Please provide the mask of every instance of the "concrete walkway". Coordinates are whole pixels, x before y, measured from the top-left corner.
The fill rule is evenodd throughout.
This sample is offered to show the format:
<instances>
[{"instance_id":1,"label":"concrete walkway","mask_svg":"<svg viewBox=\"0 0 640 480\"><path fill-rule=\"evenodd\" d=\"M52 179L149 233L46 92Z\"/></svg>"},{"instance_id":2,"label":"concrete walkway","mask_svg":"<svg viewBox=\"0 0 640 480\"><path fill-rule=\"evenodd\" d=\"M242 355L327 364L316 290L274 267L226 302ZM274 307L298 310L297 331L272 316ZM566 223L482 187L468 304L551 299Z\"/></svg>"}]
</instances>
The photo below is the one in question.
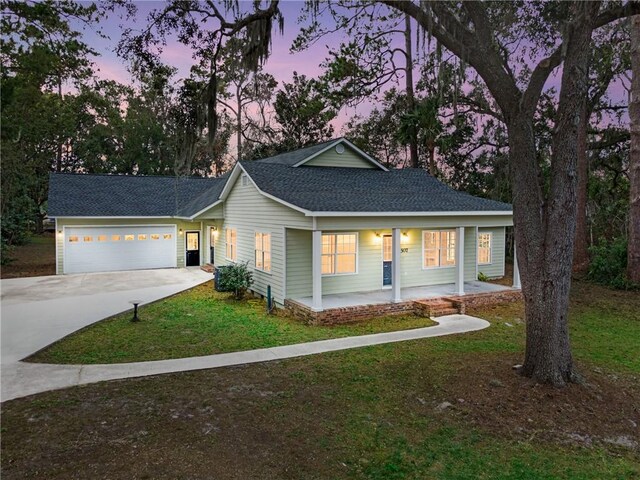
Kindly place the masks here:
<instances>
[{"instance_id":1,"label":"concrete walkway","mask_svg":"<svg viewBox=\"0 0 640 480\"><path fill-rule=\"evenodd\" d=\"M20 362L2 366L2 383L1 400L5 401L47 391L108 380L121 379L214 368L284 359L348 349L469 332L483 329L489 326L488 321L465 315L451 315L437 318L438 325L424 328L327 340L255 350L170 360L104 365L65 365L35 364Z\"/></svg>"}]
</instances>

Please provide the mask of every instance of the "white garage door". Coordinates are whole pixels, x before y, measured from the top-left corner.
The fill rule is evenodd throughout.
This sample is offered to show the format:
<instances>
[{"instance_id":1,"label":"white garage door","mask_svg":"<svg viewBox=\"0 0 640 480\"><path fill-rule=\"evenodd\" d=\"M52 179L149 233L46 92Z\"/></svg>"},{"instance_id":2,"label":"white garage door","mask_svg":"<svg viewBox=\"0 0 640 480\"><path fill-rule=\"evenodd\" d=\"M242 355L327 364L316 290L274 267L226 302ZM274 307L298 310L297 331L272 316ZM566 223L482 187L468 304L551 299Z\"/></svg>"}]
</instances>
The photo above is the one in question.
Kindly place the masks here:
<instances>
[{"instance_id":1,"label":"white garage door","mask_svg":"<svg viewBox=\"0 0 640 480\"><path fill-rule=\"evenodd\" d=\"M64 273L76 273L110 271L146 269L176 267L176 228L172 225L167 226L85 227L65 227L64 244Z\"/></svg>"}]
</instances>

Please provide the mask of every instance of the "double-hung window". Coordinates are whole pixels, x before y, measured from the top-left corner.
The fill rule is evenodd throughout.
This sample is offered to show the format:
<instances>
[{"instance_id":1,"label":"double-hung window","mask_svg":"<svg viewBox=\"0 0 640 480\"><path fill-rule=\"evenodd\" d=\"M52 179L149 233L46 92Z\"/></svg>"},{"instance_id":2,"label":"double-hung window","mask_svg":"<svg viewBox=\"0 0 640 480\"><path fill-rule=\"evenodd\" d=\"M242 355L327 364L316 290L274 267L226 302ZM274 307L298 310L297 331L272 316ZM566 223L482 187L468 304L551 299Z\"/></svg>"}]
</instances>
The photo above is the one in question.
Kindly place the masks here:
<instances>
[{"instance_id":1,"label":"double-hung window","mask_svg":"<svg viewBox=\"0 0 640 480\"><path fill-rule=\"evenodd\" d=\"M456 262L456 234L455 230L429 230L423 232L423 268L429 268L448 267L455 266Z\"/></svg>"},{"instance_id":2,"label":"double-hung window","mask_svg":"<svg viewBox=\"0 0 640 480\"><path fill-rule=\"evenodd\" d=\"M478 260L478 264L481 265L491 264L492 237L492 233L478 233L478 246L477 250Z\"/></svg>"},{"instance_id":3,"label":"double-hung window","mask_svg":"<svg viewBox=\"0 0 640 480\"><path fill-rule=\"evenodd\" d=\"M237 233L236 229L226 228L226 258L232 261L236 261L237 257Z\"/></svg>"},{"instance_id":4,"label":"double-hung window","mask_svg":"<svg viewBox=\"0 0 640 480\"><path fill-rule=\"evenodd\" d=\"M357 233L347 233L345 234L322 234L322 249L321 258L322 274L326 275L345 274L352 274L357 272Z\"/></svg>"},{"instance_id":5,"label":"double-hung window","mask_svg":"<svg viewBox=\"0 0 640 480\"><path fill-rule=\"evenodd\" d=\"M255 268L267 272L271 271L271 233L265 233L255 232Z\"/></svg>"}]
</instances>

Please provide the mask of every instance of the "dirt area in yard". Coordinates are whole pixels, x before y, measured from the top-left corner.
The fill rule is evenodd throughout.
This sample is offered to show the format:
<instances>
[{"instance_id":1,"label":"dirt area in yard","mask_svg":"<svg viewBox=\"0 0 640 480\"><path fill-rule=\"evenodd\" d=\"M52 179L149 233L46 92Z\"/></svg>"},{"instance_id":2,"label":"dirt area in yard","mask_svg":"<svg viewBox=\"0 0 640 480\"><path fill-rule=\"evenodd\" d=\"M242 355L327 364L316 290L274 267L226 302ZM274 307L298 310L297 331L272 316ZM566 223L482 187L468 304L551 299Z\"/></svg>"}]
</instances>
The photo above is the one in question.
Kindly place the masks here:
<instances>
[{"instance_id":1,"label":"dirt area in yard","mask_svg":"<svg viewBox=\"0 0 640 480\"><path fill-rule=\"evenodd\" d=\"M581 365L580 370L588 380L584 385L574 385L561 389L541 385L513 373L509 368L522 360L521 355L507 356L488 358L476 358L460 365L460 369L453 374L444 392L444 396L452 406L446 409L446 414L464 423L517 441L525 439L548 442L585 445L602 445L626 447L640 452L640 379L604 373L601 369Z\"/></svg>"},{"instance_id":2,"label":"dirt area in yard","mask_svg":"<svg viewBox=\"0 0 640 480\"><path fill-rule=\"evenodd\" d=\"M32 237L29 242L25 245L14 247L9 255L13 260L8 264L0 267L0 278L13 278L39 276L50 275L55 275L55 233L47 233L47 234Z\"/></svg>"}]
</instances>

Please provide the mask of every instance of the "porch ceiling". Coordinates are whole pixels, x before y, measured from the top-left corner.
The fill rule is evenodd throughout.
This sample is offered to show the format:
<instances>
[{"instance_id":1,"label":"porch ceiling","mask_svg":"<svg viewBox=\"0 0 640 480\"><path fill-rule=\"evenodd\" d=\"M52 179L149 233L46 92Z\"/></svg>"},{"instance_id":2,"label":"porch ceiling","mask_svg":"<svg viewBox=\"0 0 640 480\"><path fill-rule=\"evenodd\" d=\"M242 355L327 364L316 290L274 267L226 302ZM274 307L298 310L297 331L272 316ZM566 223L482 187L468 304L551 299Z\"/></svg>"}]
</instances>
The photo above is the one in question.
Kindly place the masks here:
<instances>
[{"instance_id":1,"label":"porch ceiling","mask_svg":"<svg viewBox=\"0 0 640 480\"><path fill-rule=\"evenodd\" d=\"M392 302L392 289L365 292L345 293L322 295L322 306L324 310L336 308L340 308L364 305L384 304ZM428 299L433 298L452 296L457 296L455 283L448 284L402 288L401 295L403 301ZM492 284L478 281L464 282L464 290L466 295L513 290L513 288L501 285ZM312 296L292 299L310 308L312 307Z\"/></svg>"}]
</instances>

